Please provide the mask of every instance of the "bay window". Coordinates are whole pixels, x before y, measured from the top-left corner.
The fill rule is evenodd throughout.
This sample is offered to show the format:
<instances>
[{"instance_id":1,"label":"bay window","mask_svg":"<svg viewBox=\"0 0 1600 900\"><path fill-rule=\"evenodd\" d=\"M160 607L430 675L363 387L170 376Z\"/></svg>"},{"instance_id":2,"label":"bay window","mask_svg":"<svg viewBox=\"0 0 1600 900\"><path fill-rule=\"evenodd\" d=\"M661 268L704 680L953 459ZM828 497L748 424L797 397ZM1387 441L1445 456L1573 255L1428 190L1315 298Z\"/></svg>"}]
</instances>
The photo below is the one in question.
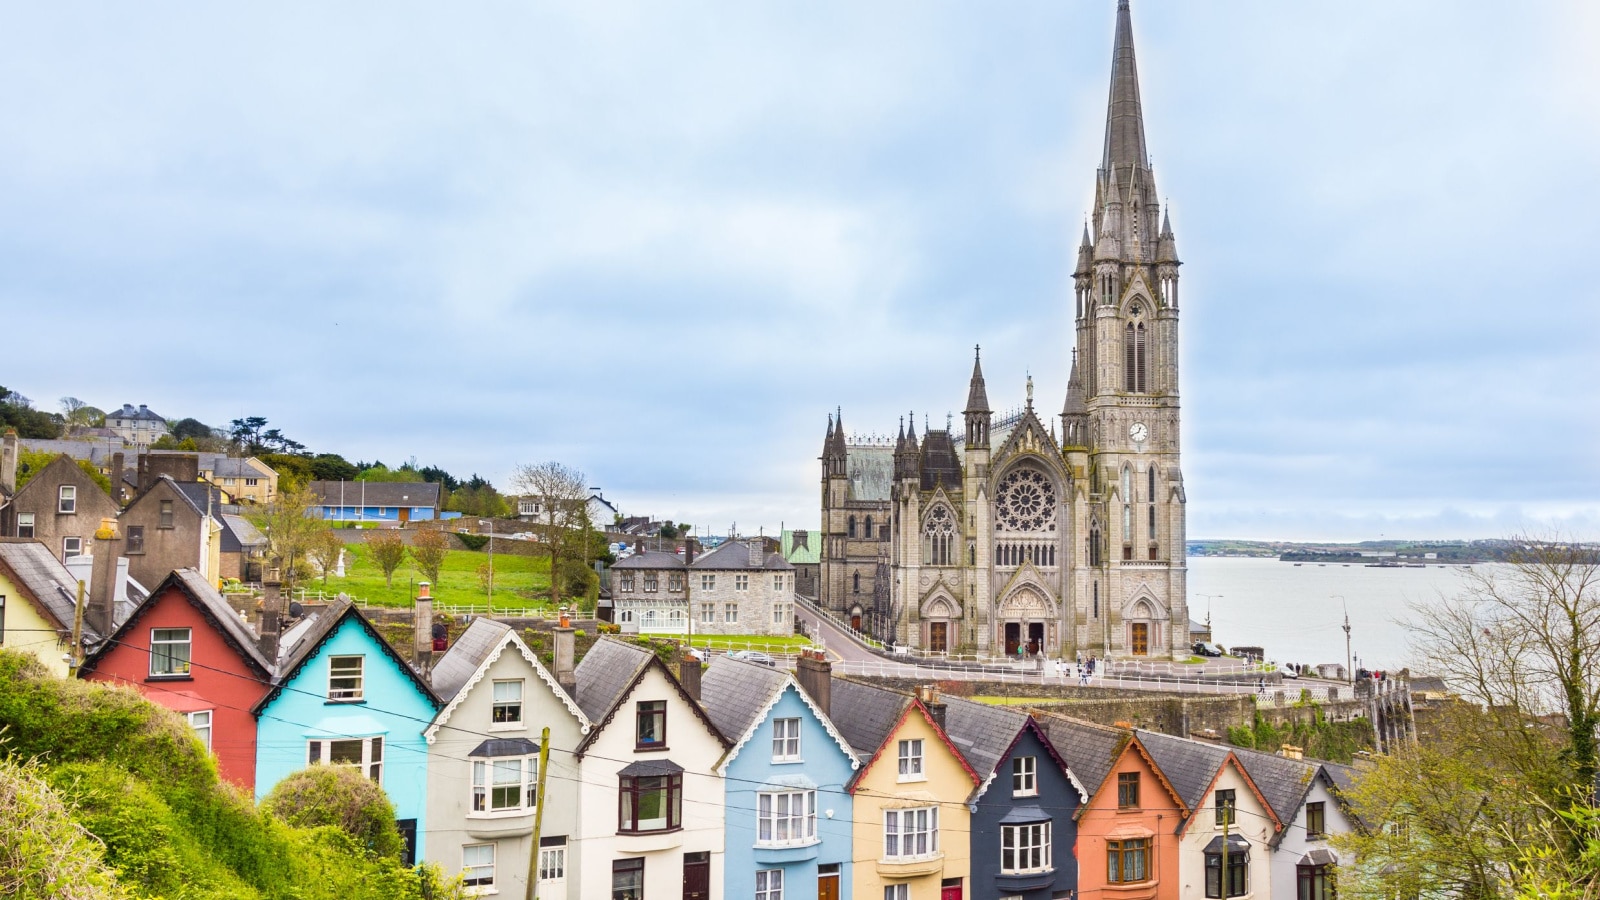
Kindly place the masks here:
<instances>
[{"instance_id":1,"label":"bay window","mask_svg":"<svg viewBox=\"0 0 1600 900\"><path fill-rule=\"evenodd\" d=\"M939 852L938 806L918 808L885 810L884 859L894 859L930 856Z\"/></svg>"},{"instance_id":2,"label":"bay window","mask_svg":"<svg viewBox=\"0 0 1600 900\"><path fill-rule=\"evenodd\" d=\"M683 785L682 768L669 761L653 761L632 764L619 772L618 832L623 833L655 832L675 830L681 827L681 812Z\"/></svg>"},{"instance_id":3,"label":"bay window","mask_svg":"<svg viewBox=\"0 0 1600 900\"><path fill-rule=\"evenodd\" d=\"M1001 829L1002 874L1014 874L1049 871L1052 867L1051 844L1051 822L1045 822L1015 825L1003 825Z\"/></svg>"},{"instance_id":4,"label":"bay window","mask_svg":"<svg viewBox=\"0 0 1600 900\"><path fill-rule=\"evenodd\" d=\"M1107 853L1108 867L1107 881L1114 884L1144 882L1150 878L1149 867L1149 838L1144 838L1107 841Z\"/></svg>"},{"instance_id":5,"label":"bay window","mask_svg":"<svg viewBox=\"0 0 1600 900\"><path fill-rule=\"evenodd\" d=\"M471 793L471 814L520 813L534 810L536 803L537 759L532 756L474 760L472 764Z\"/></svg>"},{"instance_id":6,"label":"bay window","mask_svg":"<svg viewBox=\"0 0 1600 900\"><path fill-rule=\"evenodd\" d=\"M767 846L810 843L816 841L816 791L758 793L758 827L757 844Z\"/></svg>"}]
</instances>

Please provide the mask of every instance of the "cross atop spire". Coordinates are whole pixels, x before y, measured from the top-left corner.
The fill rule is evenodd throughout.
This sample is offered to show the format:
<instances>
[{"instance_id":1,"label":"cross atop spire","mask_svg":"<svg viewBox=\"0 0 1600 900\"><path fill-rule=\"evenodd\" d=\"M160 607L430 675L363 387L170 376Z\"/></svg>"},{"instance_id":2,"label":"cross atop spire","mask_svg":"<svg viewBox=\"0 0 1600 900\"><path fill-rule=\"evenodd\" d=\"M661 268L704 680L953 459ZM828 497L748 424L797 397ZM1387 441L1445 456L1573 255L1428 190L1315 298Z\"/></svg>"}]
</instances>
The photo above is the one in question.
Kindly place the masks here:
<instances>
[{"instance_id":1,"label":"cross atop spire","mask_svg":"<svg viewBox=\"0 0 1600 900\"><path fill-rule=\"evenodd\" d=\"M964 413L969 414L991 412L987 399L985 382L981 369L981 348L975 345L975 355L974 366L969 388L969 395Z\"/></svg>"}]
</instances>

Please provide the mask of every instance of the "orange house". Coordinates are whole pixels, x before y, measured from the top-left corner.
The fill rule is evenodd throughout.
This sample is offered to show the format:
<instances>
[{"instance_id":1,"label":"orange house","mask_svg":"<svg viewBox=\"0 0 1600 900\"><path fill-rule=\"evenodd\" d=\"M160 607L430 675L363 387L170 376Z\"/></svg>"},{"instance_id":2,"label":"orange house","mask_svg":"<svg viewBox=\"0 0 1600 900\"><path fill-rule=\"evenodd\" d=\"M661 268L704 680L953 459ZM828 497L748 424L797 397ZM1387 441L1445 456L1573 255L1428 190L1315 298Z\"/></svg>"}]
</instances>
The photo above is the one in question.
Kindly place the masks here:
<instances>
[{"instance_id":1,"label":"orange house","mask_svg":"<svg viewBox=\"0 0 1600 900\"><path fill-rule=\"evenodd\" d=\"M1128 734L1107 775L1078 813L1078 897L1126 900L1150 900L1180 896L1178 827L1190 810L1135 734Z\"/></svg>"}]
</instances>

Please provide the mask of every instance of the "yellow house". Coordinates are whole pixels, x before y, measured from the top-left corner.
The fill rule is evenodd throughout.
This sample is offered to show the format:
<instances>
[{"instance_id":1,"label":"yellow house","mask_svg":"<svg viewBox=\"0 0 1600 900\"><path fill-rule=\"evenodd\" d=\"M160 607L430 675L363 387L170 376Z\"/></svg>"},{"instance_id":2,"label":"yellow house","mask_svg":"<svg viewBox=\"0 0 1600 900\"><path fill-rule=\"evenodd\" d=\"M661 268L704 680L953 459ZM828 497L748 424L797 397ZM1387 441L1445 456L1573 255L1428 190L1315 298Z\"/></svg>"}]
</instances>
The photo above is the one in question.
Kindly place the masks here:
<instances>
[{"instance_id":1,"label":"yellow house","mask_svg":"<svg viewBox=\"0 0 1600 900\"><path fill-rule=\"evenodd\" d=\"M0 538L0 647L34 655L52 672L64 678L69 674L68 655L78 585L66 568L43 543L30 539Z\"/></svg>"},{"instance_id":2,"label":"yellow house","mask_svg":"<svg viewBox=\"0 0 1600 900\"><path fill-rule=\"evenodd\" d=\"M832 683L831 718L864 763L852 783L854 830L853 896L859 900L962 900L970 896L970 814L966 802L981 779L947 738L940 723L945 708L931 692L916 698L872 686L836 679Z\"/></svg>"},{"instance_id":3,"label":"yellow house","mask_svg":"<svg viewBox=\"0 0 1600 900\"><path fill-rule=\"evenodd\" d=\"M201 476L219 487L236 502L248 504L266 504L276 498L279 480L279 474L267 464L254 457L238 458L220 456L209 459L203 459Z\"/></svg>"}]
</instances>

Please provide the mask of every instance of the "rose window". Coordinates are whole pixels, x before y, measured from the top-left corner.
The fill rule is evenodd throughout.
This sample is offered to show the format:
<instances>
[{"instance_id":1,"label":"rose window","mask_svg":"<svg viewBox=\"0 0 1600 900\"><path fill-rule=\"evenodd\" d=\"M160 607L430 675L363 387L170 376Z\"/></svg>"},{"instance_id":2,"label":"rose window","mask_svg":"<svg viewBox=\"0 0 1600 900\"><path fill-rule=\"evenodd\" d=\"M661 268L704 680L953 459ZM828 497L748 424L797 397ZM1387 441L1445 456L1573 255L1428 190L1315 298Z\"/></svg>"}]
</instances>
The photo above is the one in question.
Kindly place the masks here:
<instances>
[{"instance_id":1,"label":"rose window","mask_svg":"<svg viewBox=\"0 0 1600 900\"><path fill-rule=\"evenodd\" d=\"M1001 480L997 495L997 517L1002 530L1021 532L1053 531L1056 501L1053 484L1044 474L1036 470L1024 468L1012 471Z\"/></svg>"}]
</instances>

